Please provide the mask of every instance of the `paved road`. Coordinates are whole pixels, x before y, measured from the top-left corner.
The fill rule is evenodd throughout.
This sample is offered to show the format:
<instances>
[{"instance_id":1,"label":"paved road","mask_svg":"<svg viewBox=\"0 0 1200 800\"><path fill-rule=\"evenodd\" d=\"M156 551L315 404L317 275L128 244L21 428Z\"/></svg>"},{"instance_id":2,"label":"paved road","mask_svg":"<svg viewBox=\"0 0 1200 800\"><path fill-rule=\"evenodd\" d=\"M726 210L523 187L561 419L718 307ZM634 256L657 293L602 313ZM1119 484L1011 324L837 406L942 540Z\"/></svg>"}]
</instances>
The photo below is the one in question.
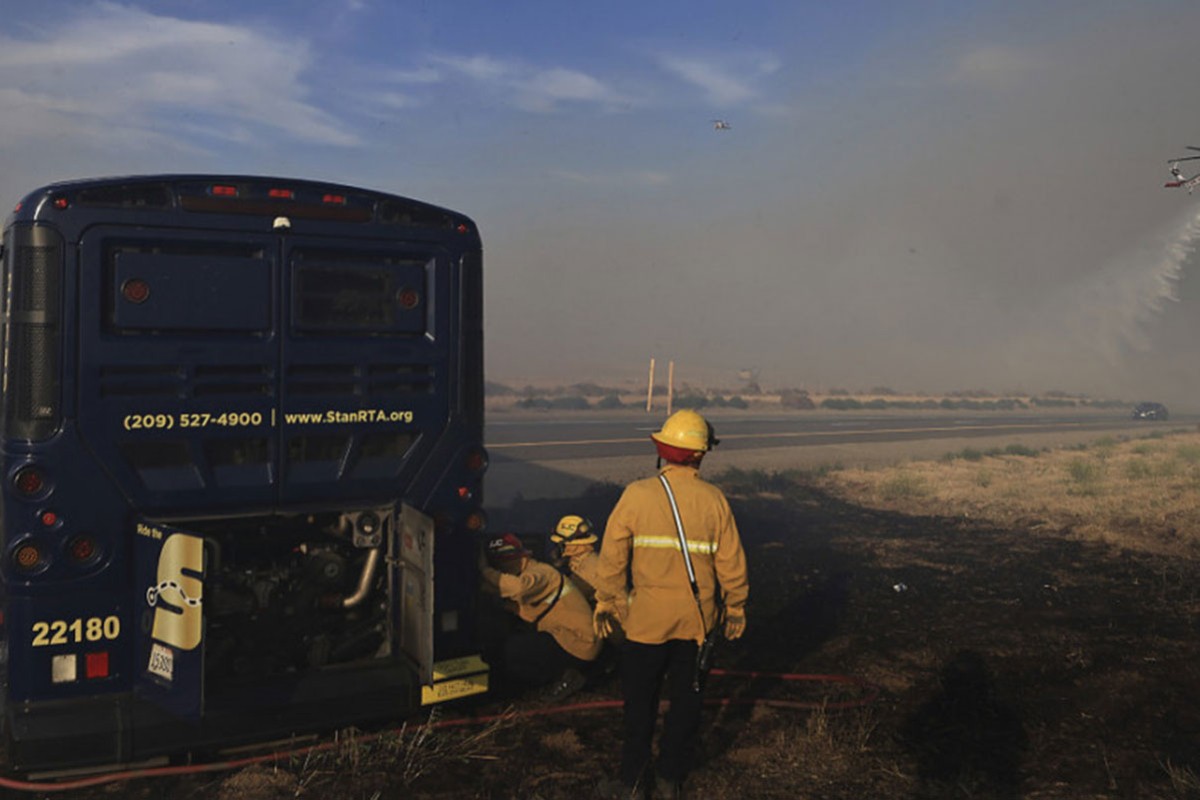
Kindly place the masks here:
<instances>
[{"instance_id":1,"label":"paved road","mask_svg":"<svg viewBox=\"0 0 1200 800\"><path fill-rule=\"evenodd\" d=\"M1153 431L1195 427L1200 416L1182 416L1165 423L1134 421L1117 408L1109 412L942 412L892 413L844 412L749 413L721 409L709 414L721 443L705 464L715 472L733 466L748 469L811 468L822 464L865 465L896 462L912 458L933 458L968 447L985 448L1019 443L1034 447L1089 442L1106 435L1140 435ZM515 497L569 497L597 480L622 483L653 468L653 452L647 436L657 428L663 416L628 412L606 415L566 413L494 414L487 421L486 440L492 460L487 492L489 506L505 505Z\"/></svg>"},{"instance_id":2,"label":"paved road","mask_svg":"<svg viewBox=\"0 0 1200 800\"><path fill-rule=\"evenodd\" d=\"M786 416L777 414L711 415L724 451L779 447L921 440L960 437L1124 430L1143 432L1161 427L1197 424L1195 419L1159 423L1137 422L1117 413L1016 415L998 412L963 415L951 413L915 416L845 414L814 416L801 413ZM516 460L573 460L582 457L607 457L636 455L646 451L648 433L658 428L660 416L576 417L547 415L543 418L489 418L486 433L487 446L493 455Z\"/></svg>"}]
</instances>

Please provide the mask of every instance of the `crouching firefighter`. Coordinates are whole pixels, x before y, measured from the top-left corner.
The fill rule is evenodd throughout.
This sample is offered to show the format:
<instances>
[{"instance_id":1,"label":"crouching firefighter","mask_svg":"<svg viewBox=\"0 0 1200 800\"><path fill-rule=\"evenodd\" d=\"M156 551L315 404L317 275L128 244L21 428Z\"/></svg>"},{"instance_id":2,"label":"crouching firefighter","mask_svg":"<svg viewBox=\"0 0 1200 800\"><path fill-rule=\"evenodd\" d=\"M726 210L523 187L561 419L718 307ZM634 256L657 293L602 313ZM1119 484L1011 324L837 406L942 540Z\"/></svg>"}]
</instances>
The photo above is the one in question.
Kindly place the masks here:
<instances>
[{"instance_id":1,"label":"crouching firefighter","mask_svg":"<svg viewBox=\"0 0 1200 800\"><path fill-rule=\"evenodd\" d=\"M600 783L600 797L638 798L648 777L660 691L665 675L669 702L654 771L656 797L677 797L693 759L702 703L702 691L711 649L719 630L731 641L744 633L748 581L746 559L730 506L722 491L699 477L701 458L717 443L710 425L700 414L686 409L670 416L652 436L663 466L657 476L632 482L625 490L609 518L602 541L596 587L595 626L598 635L606 635L620 623L626 635L620 658L620 680L623 699L623 741L618 777Z\"/></svg>"},{"instance_id":2,"label":"crouching firefighter","mask_svg":"<svg viewBox=\"0 0 1200 800\"><path fill-rule=\"evenodd\" d=\"M482 589L507 601L505 606L532 627L505 638L499 666L502 673L523 688L552 685L548 694L549 699L560 700L582 689L586 682L585 672L600 652L604 641L594 632L592 607L571 579L550 565L536 560L516 535L509 533L489 541L480 564Z\"/></svg>"}]
</instances>

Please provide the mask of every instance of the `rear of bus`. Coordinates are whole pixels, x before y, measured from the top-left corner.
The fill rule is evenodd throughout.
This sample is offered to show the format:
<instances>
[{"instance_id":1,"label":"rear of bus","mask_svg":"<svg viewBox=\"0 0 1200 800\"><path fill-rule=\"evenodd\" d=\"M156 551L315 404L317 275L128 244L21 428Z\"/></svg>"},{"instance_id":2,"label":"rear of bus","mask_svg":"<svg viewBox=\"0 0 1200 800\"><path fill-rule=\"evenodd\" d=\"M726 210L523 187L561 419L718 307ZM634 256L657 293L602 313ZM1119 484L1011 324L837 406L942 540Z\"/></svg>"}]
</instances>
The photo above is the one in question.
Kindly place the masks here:
<instances>
[{"instance_id":1,"label":"rear of bus","mask_svg":"<svg viewBox=\"0 0 1200 800\"><path fill-rule=\"evenodd\" d=\"M186 750L204 750L400 715L424 704L484 690L487 678L474 637L475 536L483 527L481 244L475 225L462 215L405 198L332 184L251 177L157 176L56 184L28 195L6 222L3 244L3 412L0 429L5 723L12 769L43 770L85 764L127 763Z\"/></svg>"}]
</instances>

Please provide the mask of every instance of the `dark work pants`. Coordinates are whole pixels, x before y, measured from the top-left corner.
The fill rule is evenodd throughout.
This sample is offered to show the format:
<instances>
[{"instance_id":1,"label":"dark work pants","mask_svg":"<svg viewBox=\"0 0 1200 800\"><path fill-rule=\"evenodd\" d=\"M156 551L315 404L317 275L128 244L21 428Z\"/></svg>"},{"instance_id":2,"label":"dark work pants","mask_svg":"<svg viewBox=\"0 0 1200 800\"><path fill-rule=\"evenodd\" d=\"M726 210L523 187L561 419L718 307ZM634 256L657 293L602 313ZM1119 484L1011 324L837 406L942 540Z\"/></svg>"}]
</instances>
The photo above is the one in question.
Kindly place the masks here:
<instances>
[{"instance_id":1,"label":"dark work pants","mask_svg":"<svg viewBox=\"0 0 1200 800\"><path fill-rule=\"evenodd\" d=\"M574 667L583 671L588 668L588 664L576 658L562 648L549 632L523 631L510 636L504 643L504 667L515 680L528 687L542 686L558 679L567 668Z\"/></svg>"},{"instance_id":2,"label":"dark work pants","mask_svg":"<svg viewBox=\"0 0 1200 800\"><path fill-rule=\"evenodd\" d=\"M624 707L624 735L620 771L620 780L628 785L637 784L643 777L651 755L651 748L664 673L667 677L669 708L665 717L656 770L661 777L671 781L682 781L691 765L702 708L702 693L692 690L697 646L695 641L672 640L655 646L627 640L621 651L620 676Z\"/></svg>"}]
</instances>

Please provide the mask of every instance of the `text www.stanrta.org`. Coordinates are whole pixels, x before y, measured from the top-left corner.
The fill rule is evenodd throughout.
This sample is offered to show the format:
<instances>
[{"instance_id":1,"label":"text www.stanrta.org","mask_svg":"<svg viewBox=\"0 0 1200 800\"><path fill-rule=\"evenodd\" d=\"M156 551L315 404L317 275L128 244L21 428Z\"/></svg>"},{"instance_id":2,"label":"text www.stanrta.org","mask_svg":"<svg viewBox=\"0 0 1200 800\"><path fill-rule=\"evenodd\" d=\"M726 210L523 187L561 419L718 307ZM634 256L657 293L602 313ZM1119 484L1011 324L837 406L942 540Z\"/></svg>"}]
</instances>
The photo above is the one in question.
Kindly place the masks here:
<instances>
[{"instance_id":1,"label":"text www.stanrta.org","mask_svg":"<svg viewBox=\"0 0 1200 800\"><path fill-rule=\"evenodd\" d=\"M169 430L177 428L242 427L276 426L278 417L275 409L268 412L246 411L180 413L141 413L124 415L122 423L125 430ZM414 412L409 410L365 409L346 411L330 410L311 412L292 412L281 414L286 425L313 425L359 423L395 423L408 424L414 422Z\"/></svg>"},{"instance_id":2,"label":"text www.stanrta.org","mask_svg":"<svg viewBox=\"0 0 1200 800\"><path fill-rule=\"evenodd\" d=\"M414 418L414 412L410 410L361 409L349 412L333 410L329 410L322 412L298 413L284 413L284 422L289 425L319 424L356 423L412 423Z\"/></svg>"}]
</instances>

